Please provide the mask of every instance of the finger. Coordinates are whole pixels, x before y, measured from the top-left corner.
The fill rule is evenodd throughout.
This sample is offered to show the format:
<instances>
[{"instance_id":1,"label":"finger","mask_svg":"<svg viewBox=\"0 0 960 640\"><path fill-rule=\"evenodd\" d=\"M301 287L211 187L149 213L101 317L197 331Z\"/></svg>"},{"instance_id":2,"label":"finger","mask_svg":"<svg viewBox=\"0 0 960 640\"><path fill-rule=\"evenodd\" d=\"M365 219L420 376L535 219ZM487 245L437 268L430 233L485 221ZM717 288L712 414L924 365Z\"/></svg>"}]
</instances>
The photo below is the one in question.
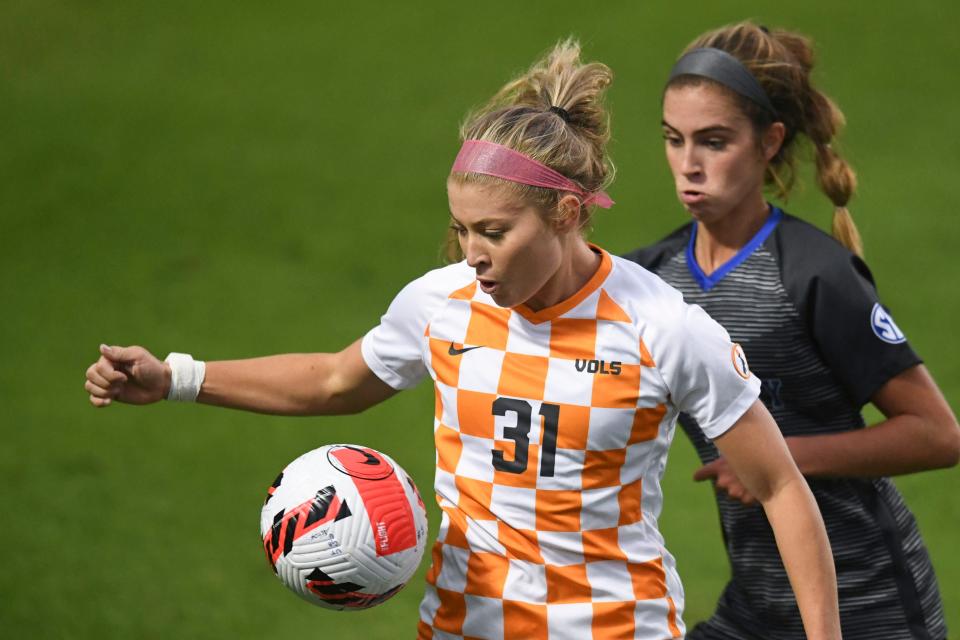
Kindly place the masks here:
<instances>
[{"instance_id":1,"label":"finger","mask_svg":"<svg viewBox=\"0 0 960 640\"><path fill-rule=\"evenodd\" d=\"M745 505L750 505L756 502L755 498L749 493L744 486L736 482L727 479L717 483L717 490L726 494L730 499L735 500Z\"/></svg>"},{"instance_id":2,"label":"finger","mask_svg":"<svg viewBox=\"0 0 960 640\"><path fill-rule=\"evenodd\" d=\"M123 371L116 369L112 369L103 376L114 386L121 385L128 381L128 375Z\"/></svg>"},{"instance_id":3,"label":"finger","mask_svg":"<svg viewBox=\"0 0 960 640\"><path fill-rule=\"evenodd\" d=\"M696 470L693 475L693 480L697 482L716 478L718 473L716 461L715 461L703 466Z\"/></svg>"},{"instance_id":4,"label":"finger","mask_svg":"<svg viewBox=\"0 0 960 640\"><path fill-rule=\"evenodd\" d=\"M89 368L86 373L86 379L98 386L104 388L125 383L128 377L122 372L113 368L107 360L102 363L96 363Z\"/></svg>"},{"instance_id":5,"label":"finger","mask_svg":"<svg viewBox=\"0 0 960 640\"><path fill-rule=\"evenodd\" d=\"M101 387L109 386L109 382L98 367L99 363L95 363L88 368L85 375L87 381Z\"/></svg>"},{"instance_id":6,"label":"finger","mask_svg":"<svg viewBox=\"0 0 960 640\"><path fill-rule=\"evenodd\" d=\"M85 390L93 397L104 398L109 398L116 395L116 391L108 386L100 386L88 380L84 386Z\"/></svg>"},{"instance_id":7,"label":"finger","mask_svg":"<svg viewBox=\"0 0 960 640\"><path fill-rule=\"evenodd\" d=\"M91 395L89 399L92 405L96 407L105 407L111 404L111 398L101 398Z\"/></svg>"},{"instance_id":8,"label":"finger","mask_svg":"<svg viewBox=\"0 0 960 640\"><path fill-rule=\"evenodd\" d=\"M99 348L101 354L112 362L117 363L129 363L136 359L139 354L136 347L124 347L101 344Z\"/></svg>"},{"instance_id":9,"label":"finger","mask_svg":"<svg viewBox=\"0 0 960 640\"><path fill-rule=\"evenodd\" d=\"M107 357L102 355L92 367L93 367L99 372L101 376L106 377L110 376L115 371L119 371L119 369L122 365L120 362L112 360Z\"/></svg>"}]
</instances>

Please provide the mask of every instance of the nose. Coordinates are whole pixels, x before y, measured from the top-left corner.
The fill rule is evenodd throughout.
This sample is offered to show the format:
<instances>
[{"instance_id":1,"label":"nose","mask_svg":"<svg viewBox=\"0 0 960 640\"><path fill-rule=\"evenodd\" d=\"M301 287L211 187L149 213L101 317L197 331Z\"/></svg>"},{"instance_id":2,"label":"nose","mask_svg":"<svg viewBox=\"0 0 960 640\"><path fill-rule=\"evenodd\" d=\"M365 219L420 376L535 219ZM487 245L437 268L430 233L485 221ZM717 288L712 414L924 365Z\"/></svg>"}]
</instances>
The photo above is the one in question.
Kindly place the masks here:
<instances>
[{"instance_id":1,"label":"nose","mask_svg":"<svg viewBox=\"0 0 960 640\"><path fill-rule=\"evenodd\" d=\"M682 174L689 179L692 179L702 175L702 165L701 160L697 151L695 145L689 144L683 147L680 151L680 162L679 167Z\"/></svg>"},{"instance_id":2,"label":"nose","mask_svg":"<svg viewBox=\"0 0 960 640\"><path fill-rule=\"evenodd\" d=\"M461 249L469 266L476 269L485 264L489 264L489 256L486 250L486 247L481 238L476 234L468 233L466 237L461 239Z\"/></svg>"}]
</instances>

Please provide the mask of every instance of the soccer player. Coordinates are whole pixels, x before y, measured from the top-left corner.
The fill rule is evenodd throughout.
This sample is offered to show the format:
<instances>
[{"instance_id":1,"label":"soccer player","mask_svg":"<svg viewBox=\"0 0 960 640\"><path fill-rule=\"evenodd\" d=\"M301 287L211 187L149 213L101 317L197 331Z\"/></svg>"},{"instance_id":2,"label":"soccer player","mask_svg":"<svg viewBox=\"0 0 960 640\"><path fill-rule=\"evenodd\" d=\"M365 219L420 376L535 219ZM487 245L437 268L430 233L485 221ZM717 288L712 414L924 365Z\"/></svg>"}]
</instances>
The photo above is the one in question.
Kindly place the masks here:
<instances>
[{"instance_id":1,"label":"soccer player","mask_svg":"<svg viewBox=\"0 0 960 640\"><path fill-rule=\"evenodd\" d=\"M694 220L656 244L627 256L682 291L687 302L701 306L741 344L762 384L761 398L775 418L801 471L807 477L825 520L836 564L843 637L847 640L944 639L946 631L936 579L913 517L888 476L954 465L960 455L960 429L938 388L879 298L870 272L862 259L859 237L846 206L855 188L855 175L831 143L844 118L834 103L810 83L812 52L807 37L744 23L709 32L696 39L673 67L663 97L663 136L678 197ZM684 413L679 420L703 462L694 479L713 481L732 575L712 618L694 628L688 637L697 640L794 639L805 635L769 519L717 441L711 439L697 416ZM834 239L764 200L764 185L772 185L782 198L790 189L796 148L803 137L813 146L818 184L835 206ZM867 430L859 410L871 401L887 419Z\"/></svg>"},{"instance_id":2,"label":"soccer player","mask_svg":"<svg viewBox=\"0 0 960 640\"><path fill-rule=\"evenodd\" d=\"M101 358L88 369L86 386L93 405L178 399L279 414L330 414L360 411L430 376L435 384L436 497L443 515L420 612L419 638L681 638L683 593L674 563L656 527L661 505L660 479L679 410L694 415L768 513L800 604L810 639L839 639L834 573L825 532L817 508L769 413L758 400L760 383L721 326L648 271L588 243L582 234L594 208L613 205L603 189L612 176L605 149L609 136L602 96L612 77L605 65L580 63L578 45L567 41L469 117L461 131L463 143L447 181L452 229L466 260L425 274L400 291L376 328L339 353L295 355L203 363L175 353L162 362L140 347L101 347Z\"/></svg>"}]
</instances>

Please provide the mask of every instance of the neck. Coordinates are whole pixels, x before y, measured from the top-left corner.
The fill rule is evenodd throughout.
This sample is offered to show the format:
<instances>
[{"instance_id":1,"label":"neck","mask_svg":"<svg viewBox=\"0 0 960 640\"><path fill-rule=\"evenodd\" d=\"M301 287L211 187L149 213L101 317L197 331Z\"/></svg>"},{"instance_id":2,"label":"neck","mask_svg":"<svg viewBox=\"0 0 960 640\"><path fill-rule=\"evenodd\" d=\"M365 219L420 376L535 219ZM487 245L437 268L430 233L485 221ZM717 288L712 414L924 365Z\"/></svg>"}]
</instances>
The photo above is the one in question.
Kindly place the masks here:
<instances>
[{"instance_id":1,"label":"neck","mask_svg":"<svg viewBox=\"0 0 960 640\"><path fill-rule=\"evenodd\" d=\"M594 252L583 238L577 234L572 234L571 243L568 256L549 280L536 294L523 304L535 312L555 305L571 297L585 285L596 272L600 265L602 259L600 254Z\"/></svg>"},{"instance_id":2,"label":"neck","mask_svg":"<svg viewBox=\"0 0 960 640\"><path fill-rule=\"evenodd\" d=\"M764 200L761 193L718 219L697 222L697 235L695 247L695 255L700 268L708 276L738 253L756 234L766 221L771 208Z\"/></svg>"}]
</instances>

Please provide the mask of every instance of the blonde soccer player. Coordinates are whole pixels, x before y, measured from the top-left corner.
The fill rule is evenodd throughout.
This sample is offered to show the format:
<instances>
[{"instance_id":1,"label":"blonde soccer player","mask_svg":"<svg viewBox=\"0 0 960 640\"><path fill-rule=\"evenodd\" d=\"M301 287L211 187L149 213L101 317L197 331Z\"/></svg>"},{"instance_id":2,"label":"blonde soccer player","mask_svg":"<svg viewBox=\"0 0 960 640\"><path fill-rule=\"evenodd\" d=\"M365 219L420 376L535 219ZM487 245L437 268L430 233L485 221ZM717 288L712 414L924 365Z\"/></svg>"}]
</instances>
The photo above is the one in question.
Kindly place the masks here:
<instances>
[{"instance_id":1,"label":"blonde soccer player","mask_svg":"<svg viewBox=\"0 0 960 640\"><path fill-rule=\"evenodd\" d=\"M656 526L662 503L660 481L678 412L692 413L764 507L773 526L811 638L839 639L835 581L826 535L817 508L768 411L758 400L760 383L723 329L654 275L587 242L583 234L594 208L613 205L604 190L612 175L607 154L608 118L601 100L612 74L602 63L582 64L577 44L566 41L471 116L462 127L462 144L447 181L451 228L466 259L418 277L399 292L376 327L339 353L286 355L238 361L202 363L179 353L162 362L140 347L103 347L85 383L95 406L118 401L145 403L170 398L278 414L331 414L360 411L430 377L435 387L436 498L443 515L420 610L419 638L630 638L653 639L683 637L683 592L674 562Z\"/></svg>"}]
</instances>

